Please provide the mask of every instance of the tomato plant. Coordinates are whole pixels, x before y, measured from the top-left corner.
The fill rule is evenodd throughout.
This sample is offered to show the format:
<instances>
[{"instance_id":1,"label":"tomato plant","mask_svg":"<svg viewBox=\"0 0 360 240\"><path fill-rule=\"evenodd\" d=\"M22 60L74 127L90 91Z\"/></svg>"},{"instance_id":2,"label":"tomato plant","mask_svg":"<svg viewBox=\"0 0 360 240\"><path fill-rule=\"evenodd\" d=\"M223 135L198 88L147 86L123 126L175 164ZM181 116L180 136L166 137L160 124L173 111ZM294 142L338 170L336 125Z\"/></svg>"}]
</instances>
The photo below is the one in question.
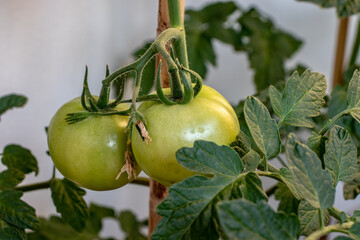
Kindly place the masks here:
<instances>
[{"instance_id":1,"label":"tomato plant","mask_svg":"<svg viewBox=\"0 0 360 240\"><path fill-rule=\"evenodd\" d=\"M133 131L132 148L136 160L145 172L153 179L163 184L168 186L180 181L194 174L180 165L176 159L176 151L183 147L191 147L196 140L203 140L212 141L220 145L228 145L235 140L237 134L240 130L237 117L233 109L226 99L213 89L204 85L199 94L191 103L183 105L167 105L155 102L145 102L140 105L139 110L144 116L147 122L147 129L152 140L151 143L146 143L137 131ZM169 89L163 91L169 93ZM162 146L166 142L166 147Z\"/></svg>"},{"instance_id":2,"label":"tomato plant","mask_svg":"<svg viewBox=\"0 0 360 240\"><path fill-rule=\"evenodd\" d=\"M50 154L57 169L67 178L77 183L86 188L94 190L109 190L121 187L130 181L127 174L122 174L119 179L116 179L125 163L124 157L127 147L125 129L128 120L128 116L119 116L115 115L108 117L92 116L76 124L68 124L65 120L67 114L73 112L84 111L79 98L75 98L62 106L56 113L50 123L48 130L48 142ZM127 104L122 104L117 107L118 110L124 110L128 108ZM136 173L140 173L140 168L138 168Z\"/></svg>"},{"instance_id":3,"label":"tomato plant","mask_svg":"<svg viewBox=\"0 0 360 240\"><path fill-rule=\"evenodd\" d=\"M254 8L245 9L234 2L216 2L198 10L188 10L184 21L180 0L167 0L169 27L160 33L156 39L138 52L138 58L131 63L112 72L107 69L99 97L91 95L87 82L87 67L81 97L68 102L57 111L48 128L49 151L55 165L66 178L58 180L54 166L53 176L48 181L25 185L20 185L27 174L39 173L36 159L28 149L15 144L8 144L0 155L5 169L0 171L0 239L28 239L32 240L69 239L105 239L101 236L102 218L118 220L128 239L146 239L142 232L146 221L140 222L129 211L118 214L112 209L92 204L89 207L83 196L87 193L82 187L94 190L112 190L130 182L150 186L151 192L149 231L151 239L240 239L293 240L298 239L315 240L334 231L345 235L335 239L360 239L360 209L351 213L340 210L335 202L336 191L342 185L344 199L355 199L360 193L360 169L358 159L360 147L360 73L357 61L360 44L360 27L358 27L351 57L344 72L341 53L345 43L339 40L336 75L342 85L333 89L331 96L327 96L327 82L324 75L300 65L291 71L285 63L301 46L300 40L275 26L272 21ZM209 64L216 65L216 54L212 40L218 40L246 54L253 71L257 93L242 100L233 108L215 89L201 85ZM21 199L24 192L49 188L56 210L61 216L52 216L48 219L37 216L35 209ZM360 1L327 1L307 0L325 7L334 7L342 18L360 12ZM14 107L22 107L26 102L26 97L11 94L0 98L0 115ZM124 99L125 81L134 80L131 99ZM110 100L110 91L116 81L119 85L115 100ZM263 180L270 177L274 186L264 189ZM136 177L141 168L153 179ZM340 24L339 39L344 39L344 28L346 24ZM154 58L162 56L156 73ZM268 199L273 196L277 202L277 207ZM159 26L167 26L165 22L159 21ZM153 87L157 91L148 94ZM152 214L155 207L158 214ZM168 84L171 88L161 88Z\"/></svg>"}]
</instances>

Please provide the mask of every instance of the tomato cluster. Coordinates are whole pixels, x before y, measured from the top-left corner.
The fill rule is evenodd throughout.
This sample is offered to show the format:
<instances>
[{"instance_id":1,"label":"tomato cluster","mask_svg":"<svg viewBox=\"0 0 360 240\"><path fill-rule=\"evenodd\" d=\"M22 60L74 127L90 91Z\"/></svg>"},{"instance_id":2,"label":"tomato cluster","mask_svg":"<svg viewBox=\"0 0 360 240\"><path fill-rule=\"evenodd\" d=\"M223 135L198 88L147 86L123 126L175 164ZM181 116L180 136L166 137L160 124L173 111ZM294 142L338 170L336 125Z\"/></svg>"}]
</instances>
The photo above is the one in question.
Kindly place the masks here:
<instances>
[{"instance_id":1,"label":"tomato cluster","mask_svg":"<svg viewBox=\"0 0 360 240\"><path fill-rule=\"evenodd\" d=\"M132 150L136 161L148 176L159 182L168 186L194 174L193 172L182 167L176 160L176 151L182 147L191 147L196 140L203 140L212 141L220 145L230 144L236 137L240 129L237 117L233 109L226 99L213 89L204 85L198 96L191 102L187 104L167 105L157 102L143 102L137 110L145 116L147 129L152 140L149 145L143 140L138 131L134 130L131 139ZM92 116L80 122L73 124L69 124L64 121L67 113L83 111L79 97L67 103L59 109L51 121L48 133L48 143L51 156L58 170L66 177L89 189L98 190L107 190L121 187L130 181L125 173L117 180L115 178L125 163L124 158L126 147L126 139L125 128L129 117L116 115L103 117L99 116ZM120 104L117 108L121 110L128 108L128 106ZM164 89L165 94L170 89Z\"/></svg>"}]
</instances>

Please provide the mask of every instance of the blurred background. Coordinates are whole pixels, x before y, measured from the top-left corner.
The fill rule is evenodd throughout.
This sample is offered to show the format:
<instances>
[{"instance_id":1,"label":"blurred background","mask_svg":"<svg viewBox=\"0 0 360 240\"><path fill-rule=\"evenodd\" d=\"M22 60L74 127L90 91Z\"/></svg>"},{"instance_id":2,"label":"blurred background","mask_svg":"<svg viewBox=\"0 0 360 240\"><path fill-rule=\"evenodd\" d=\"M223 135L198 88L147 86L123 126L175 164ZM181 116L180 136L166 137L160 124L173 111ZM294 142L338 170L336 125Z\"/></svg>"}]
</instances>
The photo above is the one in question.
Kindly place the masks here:
<instances>
[{"instance_id":1,"label":"blurred background","mask_svg":"<svg viewBox=\"0 0 360 240\"><path fill-rule=\"evenodd\" d=\"M22 184L27 184L50 179L52 172L52 161L46 154L47 146L45 128L56 111L62 104L81 94L85 65L89 67L89 85L92 93L99 93L107 64L111 72L133 60L132 53L144 44L145 40L152 40L156 36L158 0L138 0L126 1L104 0L51 1L41 0L0 0L0 96L11 93L19 93L28 97L28 102L24 108L10 111L1 118L0 131L0 149L11 143L17 143L31 150L38 160L40 172L36 178L32 175ZM313 70L325 74L331 87L333 61L335 50L338 20L334 9L321 9L315 5L293 0L237 0L237 4L244 9L254 6L266 16L271 18L276 26L290 33L303 41L302 48L285 63L290 68L299 63L304 63ZM216 67L210 67L204 82L218 91L233 104L256 92L252 81L254 72L250 69L247 55L234 51L233 48L218 41L214 41L214 48L217 55ZM85 198L88 203L92 202L113 207L117 210L130 209L142 220L148 216L149 188L138 186L128 185L115 191L97 192L88 190ZM32 205L37 211L38 215L45 216L57 213L52 203L49 190L38 190L24 195L23 199ZM350 212L358 204L348 200L345 206L340 187L335 205ZM186 8L198 9L214 1L206 0L186 0ZM109 220L102 235L120 235L118 228ZM351 18L348 36L349 41L353 40L352 27L356 20Z\"/></svg>"}]
</instances>

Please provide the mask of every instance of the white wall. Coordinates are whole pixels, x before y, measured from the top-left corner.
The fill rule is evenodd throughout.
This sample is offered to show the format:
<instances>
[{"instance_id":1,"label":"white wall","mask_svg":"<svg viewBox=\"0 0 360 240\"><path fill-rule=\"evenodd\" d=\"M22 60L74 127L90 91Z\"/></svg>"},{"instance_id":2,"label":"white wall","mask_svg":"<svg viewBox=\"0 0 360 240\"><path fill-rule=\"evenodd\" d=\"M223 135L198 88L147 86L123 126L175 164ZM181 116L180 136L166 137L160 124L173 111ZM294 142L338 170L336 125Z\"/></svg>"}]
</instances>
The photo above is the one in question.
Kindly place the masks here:
<instances>
[{"instance_id":1,"label":"white wall","mask_svg":"<svg viewBox=\"0 0 360 240\"><path fill-rule=\"evenodd\" d=\"M0 149L10 143L18 143L32 150L39 162L40 170L39 177L27 177L26 184L50 178L52 166L51 160L45 153L47 147L44 129L57 109L68 100L80 95L85 66L89 65L89 84L93 93L99 93L106 63L113 70L129 62L130 53L146 40L154 38L157 19L157 0L138 0L126 1L104 0L100 1L90 0L66 0L58 1L36 0L0 0L0 96L10 93L22 93L30 99L25 108L11 111L2 117L0 127ZM337 22L334 10L321 10L317 6L292 0L243 0L237 2L244 7L255 5L268 15L273 18L277 25L289 31L304 40L303 48L289 62L289 66L299 62L305 63L314 70L322 72L331 80ZM252 73L245 55L233 53L232 49L216 43L216 51L218 55L218 68L210 70L206 84L211 85L233 103L254 93L254 88L251 83ZM130 208L142 218L147 217L148 201L148 191L145 187L127 186L118 190L106 192L88 192L85 199L89 202L95 202L113 206L118 209ZM25 194L24 199L32 204L41 216L56 212L50 200L50 193L47 189ZM198 7L213 1L197 0L187 0L187 6ZM116 226L110 223L107 227L106 234L117 234ZM0 164L0 170L4 168ZM344 208L350 208L348 204Z\"/></svg>"}]
</instances>

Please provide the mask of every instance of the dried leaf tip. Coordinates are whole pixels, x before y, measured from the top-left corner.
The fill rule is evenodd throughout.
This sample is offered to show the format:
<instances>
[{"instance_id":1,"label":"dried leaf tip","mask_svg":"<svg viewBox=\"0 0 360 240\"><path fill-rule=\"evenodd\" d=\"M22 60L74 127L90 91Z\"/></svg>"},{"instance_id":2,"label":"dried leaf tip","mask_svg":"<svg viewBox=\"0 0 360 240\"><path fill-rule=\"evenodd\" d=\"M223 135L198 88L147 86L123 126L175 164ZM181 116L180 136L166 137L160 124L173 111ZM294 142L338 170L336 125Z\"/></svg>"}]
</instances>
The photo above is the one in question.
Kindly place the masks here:
<instances>
[{"instance_id":1,"label":"dried leaf tip","mask_svg":"<svg viewBox=\"0 0 360 240\"><path fill-rule=\"evenodd\" d=\"M131 154L129 150L128 149L125 153L125 163L118 175L117 174L116 179L117 181L120 177L122 173L126 172L128 176L128 179L136 179L137 175L135 166L133 161L131 157Z\"/></svg>"},{"instance_id":2,"label":"dried leaf tip","mask_svg":"<svg viewBox=\"0 0 360 240\"><path fill-rule=\"evenodd\" d=\"M138 121L137 126L138 130L139 129L141 136L146 143L149 144L152 142L152 138L151 140L149 133L146 128L145 124L141 121Z\"/></svg>"}]
</instances>

